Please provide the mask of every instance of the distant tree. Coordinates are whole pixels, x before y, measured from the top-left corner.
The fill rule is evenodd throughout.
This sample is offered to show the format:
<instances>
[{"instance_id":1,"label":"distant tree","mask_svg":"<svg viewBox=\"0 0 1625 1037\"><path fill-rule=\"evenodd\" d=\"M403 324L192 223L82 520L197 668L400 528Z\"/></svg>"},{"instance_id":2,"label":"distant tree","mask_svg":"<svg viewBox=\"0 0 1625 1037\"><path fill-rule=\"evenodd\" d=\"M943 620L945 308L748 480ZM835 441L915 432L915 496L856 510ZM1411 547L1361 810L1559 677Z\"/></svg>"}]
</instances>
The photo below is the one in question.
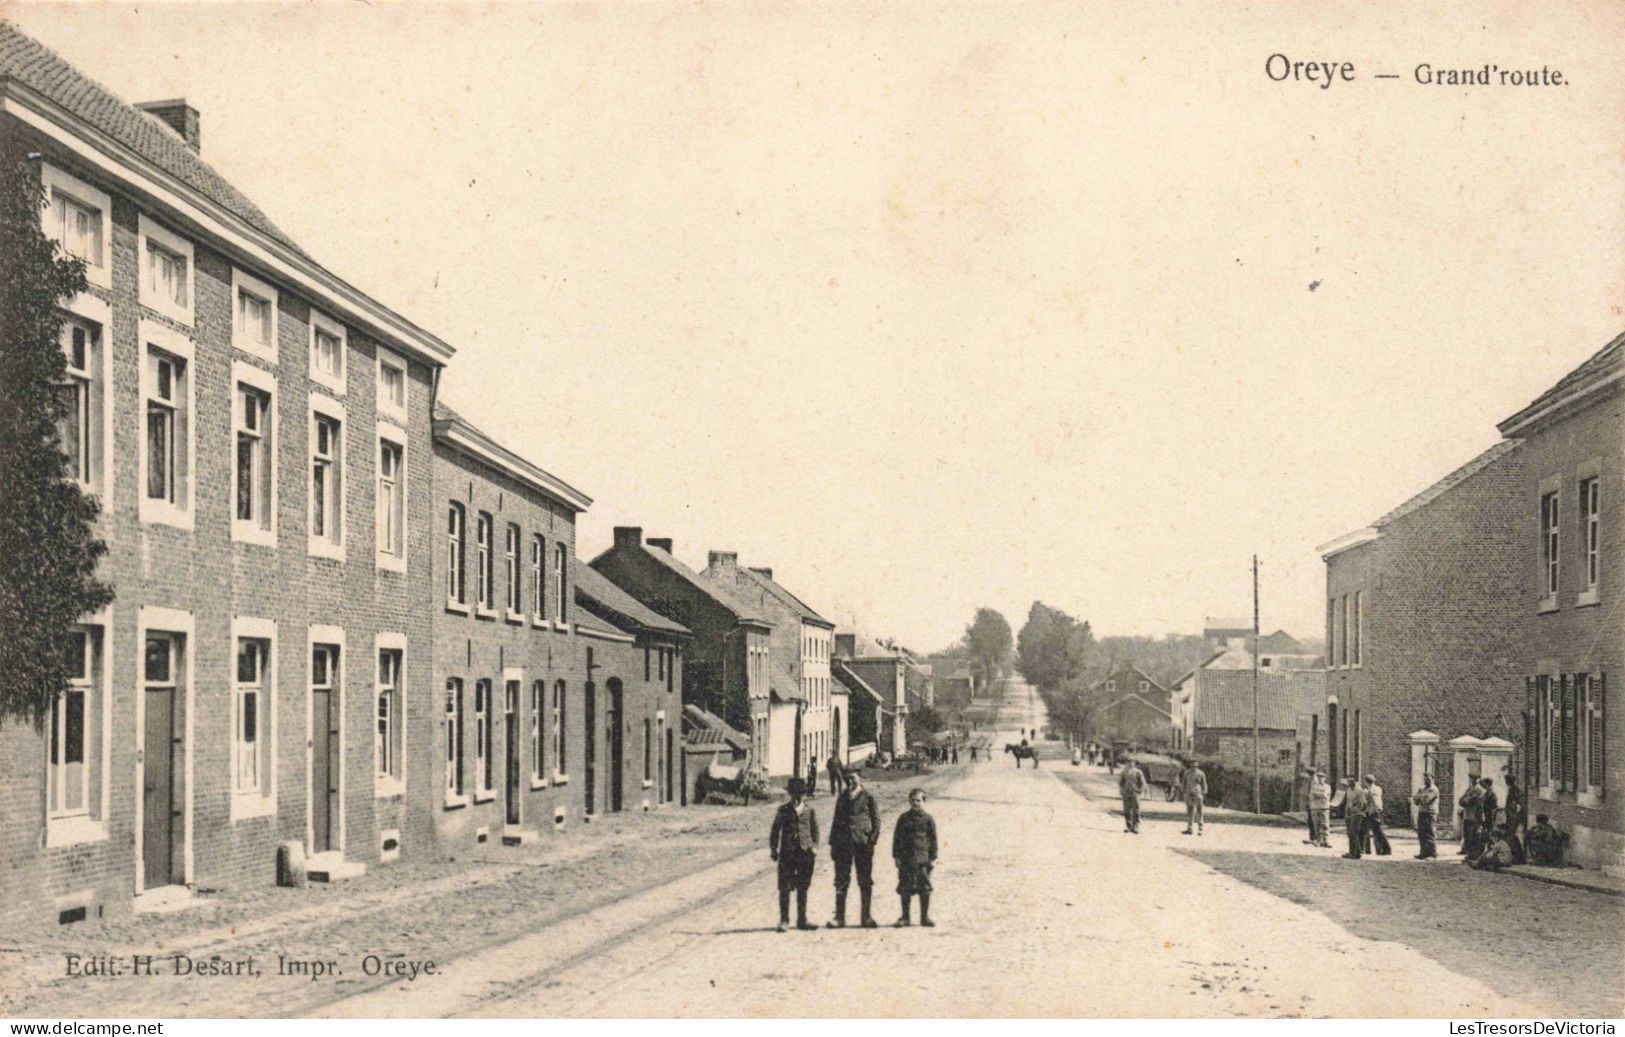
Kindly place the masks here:
<instances>
[{"instance_id":1,"label":"distant tree","mask_svg":"<svg viewBox=\"0 0 1625 1037\"><path fill-rule=\"evenodd\" d=\"M946 721L933 706L923 706L917 710L911 711L909 715L909 727L912 734L917 734L923 738L928 738L945 729Z\"/></svg>"},{"instance_id":2,"label":"distant tree","mask_svg":"<svg viewBox=\"0 0 1625 1037\"><path fill-rule=\"evenodd\" d=\"M59 304L87 287L82 261L61 256L41 228L45 199L37 163L13 134L0 144L0 354L0 561L0 719L27 720L38 728L68 684L72 664L67 627L111 602L112 590L96 577L97 564L107 548L93 533L99 505L71 480L67 457L59 445L59 428L69 408L60 390L66 372L59 339L63 322Z\"/></svg>"},{"instance_id":3,"label":"distant tree","mask_svg":"<svg viewBox=\"0 0 1625 1037\"><path fill-rule=\"evenodd\" d=\"M1063 611L1035 601L1029 610L1029 616L1020 633L1017 644L1016 666L1026 680L1046 694L1075 682L1085 674L1096 654L1093 634L1087 621L1081 622Z\"/></svg>"},{"instance_id":4,"label":"distant tree","mask_svg":"<svg viewBox=\"0 0 1625 1037\"><path fill-rule=\"evenodd\" d=\"M971 624L966 629L964 640L970 657L982 673L984 681L990 683L1002 675L1009 661L1012 645L1012 631L1006 619L996 610L984 607L978 609Z\"/></svg>"}]
</instances>

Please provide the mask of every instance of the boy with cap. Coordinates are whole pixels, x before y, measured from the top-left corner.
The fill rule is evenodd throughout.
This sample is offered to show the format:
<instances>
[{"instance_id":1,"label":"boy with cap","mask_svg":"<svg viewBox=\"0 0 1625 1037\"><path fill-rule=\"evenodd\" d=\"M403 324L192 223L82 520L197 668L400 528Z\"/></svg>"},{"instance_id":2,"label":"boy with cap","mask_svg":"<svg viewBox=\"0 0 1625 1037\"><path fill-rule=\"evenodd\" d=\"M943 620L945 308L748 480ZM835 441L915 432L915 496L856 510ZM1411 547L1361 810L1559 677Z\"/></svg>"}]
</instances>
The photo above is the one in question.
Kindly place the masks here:
<instances>
[{"instance_id":1,"label":"boy with cap","mask_svg":"<svg viewBox=\"0 0 1625 1037\"><path fill-rule=\"evenodd\" d=\"M911 926L910 909L911 896L918 895L920 902L920 924L924 927L934 927L929 915L932 887L930 876L937 854L937 839L934 819L923 809L926 795L923 789L915 788L909 792L910 809L901 814L895 826L892 850L898 873L897 891L901 900L902 914L895 927Z\"/></svg>"},{"instance_id":2,"label":"boy with cap","mask_svg":"<svg viewBox=\"0 0 1625 1037\"><path fill-rule=\"evenodd\" d=\"M797 911L797 928L801 930L816 929L806 918L807 895L815 865L819 834L817 818L813 808L804 801L804 786L799 778L791 778L788 784L790 800L777 810L770 834L770 852L772 859L778 863L779 919L777 931L784 932L788 930L790 893L795 892Z\"/></svg>"}]
</instances>

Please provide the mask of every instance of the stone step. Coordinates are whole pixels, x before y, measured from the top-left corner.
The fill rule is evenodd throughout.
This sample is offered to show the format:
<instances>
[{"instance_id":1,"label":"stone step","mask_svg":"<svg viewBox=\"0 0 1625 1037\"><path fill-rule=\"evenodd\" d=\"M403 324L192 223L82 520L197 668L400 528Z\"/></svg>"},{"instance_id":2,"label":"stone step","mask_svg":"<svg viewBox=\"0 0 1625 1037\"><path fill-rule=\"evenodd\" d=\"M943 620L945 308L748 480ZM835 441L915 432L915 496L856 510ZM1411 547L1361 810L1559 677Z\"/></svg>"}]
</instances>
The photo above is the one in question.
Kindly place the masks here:
<instances>
[{"instance_id":1,"label":"stone step","mask_svg":"<svg viewBox=\"0 0 1625 1037\"><path fill-rule=\"evenodd\" d=\"M311 882L332 883L358 878L365 874L367 868L364 863L346 860L340 851L327 851L307 858L305 866L307 880Z\"/></svg>"},{"instance_id":2,"label":"stone step","mask_svg":"<svg viewBox=\"0 0 1625 1037\"><path fill-rule=\"evenodd\" d=\"M503 846L515 846L530 845L539 841L539 834L535 830L513 825L504 825L501 840Z\"/></svg>"}]
</instances>

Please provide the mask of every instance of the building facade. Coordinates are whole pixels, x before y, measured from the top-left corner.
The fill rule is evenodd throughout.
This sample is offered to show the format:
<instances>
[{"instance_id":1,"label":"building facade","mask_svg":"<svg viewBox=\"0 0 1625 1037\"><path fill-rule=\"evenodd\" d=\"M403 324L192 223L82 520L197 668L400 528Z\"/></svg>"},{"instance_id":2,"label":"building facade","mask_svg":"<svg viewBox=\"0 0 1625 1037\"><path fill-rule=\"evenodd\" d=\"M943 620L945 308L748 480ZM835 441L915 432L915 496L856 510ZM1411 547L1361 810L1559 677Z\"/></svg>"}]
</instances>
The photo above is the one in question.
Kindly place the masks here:
<instances>
[{"instance_id":1,"label":"building facade","mask_svg":"<svg viewBox=\"0 0 1625 1037\"><path fill-rule=\"evenodd\" d=\"M1515 501L1524 477L1524 458L1515 440L1499 443L1368 526L1319 548L1327 566L1327 705L1322 719L1333 779L1373 774L1390 790L1419 788L1423 771L1430 772L1452 805L1479 777L1492 777L1503 802L1511 739L1520 737L1523 684L1517 658L1520 515ZM1409 794L1386 796L1386 819L1393 824L1413 824ZM1444 811L1439 823L1449 825L1454 811Z\"/></svg>"},{"instance_id":2,"label":"building facade","mask_svg":"<svg viewBox=\"0 0 1625 1037\"><path fill-rule=\"evenodd\" d=\"M1123 667L1089 686L1089 700L1100 703L1093 713L1090 728L1094 738L1106 744L1125 743L1149 749L1166 749L1172 746L1172 721L1169 692L1153 678L1136 667Z\"/></svg>"},{"instance_id":3,"label":"building facade","mask_svg":"<svg viewBox=\"0 0 1625 1037\"><path fill-rule=\"evenodd\" d=\"M39 156L47 234L86 263L88 290L62 303L73 412L62 433L76 480L102 503L99 534L109 547L102 570L116 601L69 632L80 670L40 731L8 719L0 725L0 751L8 760L0 838L8 917L74 920L175 905L199 888L275 882L279 847L288 843L320 869L381 863L428 848L433 837L409 803L430 785L429 740L430 611L418 588L428 585L433 541L430 417L435 381L452 348L322 268L200 158L199 114L179 100L138 109L121 101L9 25L0 23L0 93L5 133Z\"/></svg>"},{"instance_id":4,"label":"building facade","mask_svg":"<svg viewBox=\"0 0 1625 1037\"><path fill-rule=\"evenodd\" d=\"M1625 869L1625 728L1620 709L1608 710L1609 682L1618 683L1625 647L1621 561L1625 556L1624 485L1625 459L1625 339L1622 335L1498 427L1505 437L1523 440L1524 473L1514 504L1518 515L1516 608L1520 631L1517 665L1523 676L1525 711L1523 757L1530 818L1544 812L1570 839L1569 860L1618 875Z\"/></svg>"}]
</instances>

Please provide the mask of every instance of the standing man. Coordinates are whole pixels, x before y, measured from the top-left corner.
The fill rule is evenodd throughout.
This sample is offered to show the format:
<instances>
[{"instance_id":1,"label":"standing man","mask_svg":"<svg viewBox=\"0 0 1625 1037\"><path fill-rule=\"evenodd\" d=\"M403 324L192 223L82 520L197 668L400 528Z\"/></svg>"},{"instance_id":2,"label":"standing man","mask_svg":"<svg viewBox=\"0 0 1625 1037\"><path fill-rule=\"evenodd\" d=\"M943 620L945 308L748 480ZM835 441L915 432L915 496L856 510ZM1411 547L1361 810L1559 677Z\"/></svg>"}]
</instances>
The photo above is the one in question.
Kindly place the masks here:
<instances>
[{"instance_id":1,"label":"standing man","mask_svg":"<svg viewBox=\"0 0 1625 1037\"><path fill-rule=\"evenodd\" d=\"M1416 859L1434 859L1437 855L1435 831L1435 821L1440 791L1435 787L1432 773L1426 770L1423 775L1423 786L1413 794L1413 801L1417 809L1417 829L1420 846Z\"/></svg>"},{"instance_id":2,"label":"standing man","mask_svg":"<svg viewBox=\"0 0 1625 1037\"><path fill-rule=\"evenodd\" d=\"M1350 778L1343 778L1342 783L1345 793L1345 814L1348 850L1344 855L1345 859L1361 860L1367 807L1367 798L1361 785Z\"/></svg>"},{"instance_id":3,"label":"standing man","mask_svg":"<svg viewBox=\"0 0 1625 1037\"><path fill-rule=\"evenodd\" d=\"M860 773L853 771L848 775L844 791L838 794L830 830L830 843L835 872L835 918L827 924L829 928L845 927L846 905L852 870L856 867L861 906L861 926L874 929L877 925L871 914L873 852L880 833L880 818L876 802L863 786Z\"/></svg>"},{"instance_id":4,"label":"standing man","mask_svg":"<svg viewBox=\"0 0 1625 1037\"><path fill-rule=\"evenodd\" d=\"M1516 774L1508 767L1503 770L1507 789L1505 807L1507 824L1514 836L1526 830L1527 816L1527 807L1525 793Z\"/></svg>"},{"instance_id":5,"label":"standing man","mask_svg":"<svg viewBox=\"0 0 1625 1037\"><path fill-rule=\"evenodd\" d=\"M1187 826L1183 834L1192 834L1193 823L1198 836L1203 832L1205 797L1207 793L1207 785L1205 773L1200 767L1194 757L1187 759L1187 765L1179 779L1184 795L1187 812Z\"/></svg>"},{"instance_id":6,"label":"standing man","mask_svg":"<svg viewBox=\"0 0 1625 1037\"><path fill-rule=\"evenodd\" d=\"M818 771L816 762L809 753L807 768L806 786L806 794L809 799L816 795L817 775Z\"/></svg>"},{"instance_id":7,"label":"standing man","mask_svg":"<svg viewBox=\"0 0 1625 1037\"><path fill-rule=\"evenodd\" d=\"M1480 782L1484 790L1481 802L1481 826L1482 840L1487 845L1499 831L1499 821L1497 815L1499 808L1499 800L1494 788L1493 778L1483 777Z\"/></svg>"},{"instance_id":8,"label":"standing man","mask_svg":"<svg viewBox=\"0 0 1625 1037\"><path fill-rule=\"evenodd\" d=\"M1462 830L1461 846L1459 853L1467 858L1469 862L1477 856L1480 849L1483 788L1476 782L1472 782L1468 789L1458 800L1458 806L1461 810Z\"/></svg>"},{"instance_id":9,"label":"standing man","mask_svg":"<svg viewBox=\"0 0 1625 1037\"><path fill-rule=\"evenodd\" d=\"M909 792L910 808L900 816L895 827L892 851L898 874L898 892L901 902L902 915L894 925L898 927L910 926L910 896L918 895L920 902L920 926L927 927L935 926L929 915L930 900L933 888L930 877L937 854L937 836L934 820L924 809L926 794L922 789L916 788Z\"/></svg>"},{"instance_id":10,"label":"standing man","mask_svg":"<svg viewBox=\"0 0 1625 1037\"><path fill-rule=\"evenodd\" d=\"M1382 828L1382 818L1384 806L1383 790L1373 774L1368 774L1365 778L1368 812L1366 818L1366 842L1368 851L1373 845L1377 855L1383 856L1391 855L1391 846Z\"/></svg>"},{"instance_id":11,"label":"standing man","mask_svg":"<svg viewBox=\"0 0 1625 1037\"><path fill-rule=\"evenodd\" d=\"M829 779L829 787L832 793L839 794L845 786L845 767L833 751L827 762L826 767Z\"/></svg>"},{"instance_id":12,"label":"standing man","mask_svg":"<svg viewBox=\"0 0 1625 1037\"><path fill-rule=\"evenodd\" d=\"M817 928L806 919L807 894L814 868L819 837L818 822L812 807L804 800L804 789L800 778L791 778L788 787L790 801L780 807L776 814L770 834L770 851L772 859L778 863L779 919L777 931L784 932L788 930L790 893L795 892L797 911L797 929L810 930Z\"/></svg>"},{"instance_id":13,"label":"standing man","mask_svg":"<svg viewBox=\"0 0 1625 1037\"><path fill-rule=\"evenodd\" d=\"M1122 797L1125 832L1138 834L1140 821L1139 798L1145 787L1145 777L1133 760L1131 757L1125 761L1119 780L1120 793Z\"/></svg>"},{"instance_id":14,"label":"standing man","mask_svg":"<svg viewBox=\"0 0 1625 1037\"><path fill-rule=\"evenodd\" d=\"M1329 848L1330 802L1332 791L1323 770L1317 769L1312 773L1309 794L1309 809L1312 844L1324 848Z\"/></svg>"}]
</instances>

